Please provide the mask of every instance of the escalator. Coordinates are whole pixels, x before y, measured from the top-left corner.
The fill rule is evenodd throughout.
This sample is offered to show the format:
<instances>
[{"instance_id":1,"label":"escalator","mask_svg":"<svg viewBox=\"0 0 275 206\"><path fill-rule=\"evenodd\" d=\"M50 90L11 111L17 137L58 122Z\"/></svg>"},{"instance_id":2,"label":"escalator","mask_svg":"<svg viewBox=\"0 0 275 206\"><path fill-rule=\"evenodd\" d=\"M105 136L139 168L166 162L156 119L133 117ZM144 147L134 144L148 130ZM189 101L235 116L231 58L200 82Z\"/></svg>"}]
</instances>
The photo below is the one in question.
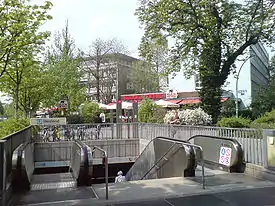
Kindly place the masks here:
<instances>
[{"instance_id":1,"label":"escalator","mask_svg":"<svg viewBox=\"0 0 275 206\"><path fill-rule=\"evenodd\" d=\"M195 174L196 163L195 152L192 147L190 147L186 141L179 140L175 141L168 141L172 139L162 137L157 137L149 142L143 151L136 160L134 164L131 168L126 175L126 180L128 181L150 179L154 179L174 177L180 177L178 176L189 177L194 176Z\"/></svg>"},{"instance_id":2,"label":"escalator","mask_svg":"<svg viewBox=\"0 0 275 206\"><path fill-rule=\"evenodd\" d=\"M76 140L73 145L72 150L72 157L70 163L70 167L69 171L65 173L47 174L34 174L33 147L33 143L24 143L15 150L13 154L13 177L12 184L15 194L13 199L16 205L23 205L43 203L60 201L92 198L96 196L90 188L84 186L90 186L92 173L92 150L85 144L80 141Z\"/></svg>"},{"instance_id":3,"label":"escalator","mask_svg":"<svg viewBox=\"0 0 275 206\"><path fill-rule=\"evenodd\" d=\"M196 182L202 182L202 176L206 175L210 182L211 182L213 178L213 183L221 184L223 182L233 182L229 180L238 176L246 178L244 174L245 165L244 161L243 150L239 142L233 139L212 136L198 135L192 137L187 141L163 137L158 137L150 141L143 151L139 156L129 171L126 175L126 181L178 177L186 177L186 178ZM227 163L220 161L223 159L222 152L224 150L230 151L229 157L223 157L228 159ZM228 173L242 173L241 175L231 174Z\"/></svg>"}]
</instances>

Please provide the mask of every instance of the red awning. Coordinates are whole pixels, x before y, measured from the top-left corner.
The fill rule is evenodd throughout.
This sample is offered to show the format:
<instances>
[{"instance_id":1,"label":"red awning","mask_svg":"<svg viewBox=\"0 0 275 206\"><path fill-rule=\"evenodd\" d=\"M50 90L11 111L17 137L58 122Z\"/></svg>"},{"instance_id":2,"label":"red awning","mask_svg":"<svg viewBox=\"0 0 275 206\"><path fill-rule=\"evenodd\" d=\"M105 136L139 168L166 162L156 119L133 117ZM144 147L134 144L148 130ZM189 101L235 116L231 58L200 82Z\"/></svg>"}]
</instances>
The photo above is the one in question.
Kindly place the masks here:
<instances>
[{"instance_id":1,"label":"red awning","mask_svg":"<svg viewBox=\"0 0 275 206\"><path fill-rule=\"evenodd\" d=\"M200 103L200 99L198 98L194 99L184 99L177 103L177 104L181 105L192 104L196 104ZM221 102L224 102L228 100L228 98L221 98Z\"/></svg>"},{"instance_id":2,"label":"red awning","mask_svg":"<svg viewBox=\"0 0 275 206\"><path fill-rule=\"evenodd\" d=\"M182 100L182 99L173 100L167 99L165 99L165 101L176 104L180 103Z\"/></svg>"}]
</instances>

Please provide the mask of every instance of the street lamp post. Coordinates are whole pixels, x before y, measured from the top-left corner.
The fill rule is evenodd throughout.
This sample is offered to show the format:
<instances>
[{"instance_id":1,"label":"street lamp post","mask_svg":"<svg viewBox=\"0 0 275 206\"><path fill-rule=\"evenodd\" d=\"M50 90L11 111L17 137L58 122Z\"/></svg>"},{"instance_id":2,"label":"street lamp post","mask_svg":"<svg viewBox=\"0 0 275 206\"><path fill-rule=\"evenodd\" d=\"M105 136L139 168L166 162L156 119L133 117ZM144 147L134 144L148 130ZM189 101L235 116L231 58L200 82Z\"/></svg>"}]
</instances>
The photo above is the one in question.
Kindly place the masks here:
<instances>
[{"instance_id":1,"label":"street lamp post","mask_svg":"<svg viewBox=\"0 0 275 206\"><path fill-rule=\"evenodd\" d=\"M238 84L240 72L242 68L246 62L246 61L255 56L254 54L253 56L249 56L249 57L245 59L240 68L236 76L235 75L236 81L236 98L235 102L236 108L236 117L238 118L239 109L238 100L238 92L239 92L238 88Z\"/></svg>"}]
</instances>

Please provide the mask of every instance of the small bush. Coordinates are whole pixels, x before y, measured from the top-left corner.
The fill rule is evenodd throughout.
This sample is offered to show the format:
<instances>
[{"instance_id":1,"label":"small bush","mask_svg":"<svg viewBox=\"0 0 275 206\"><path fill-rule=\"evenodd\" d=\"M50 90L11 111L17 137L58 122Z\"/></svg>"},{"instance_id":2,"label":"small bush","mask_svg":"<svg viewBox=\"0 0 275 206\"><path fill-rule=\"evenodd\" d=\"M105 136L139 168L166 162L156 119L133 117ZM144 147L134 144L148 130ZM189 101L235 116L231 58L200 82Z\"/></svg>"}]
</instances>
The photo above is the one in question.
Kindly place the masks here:
<instances>
[{"instance_id":1,"label":"small bush","mask_svg":"<svg viewBox=\"0 0 275 206\"><path fill-rule=\"evenodd\" d=\"M218 121L217 126L221 127L238 128L249 128L251 123L251 120L245 118L239 117L240 118L234 117L231 117L227 118L222 118L222 119Z\"/></svg>"},{"instance_id":2,"label":"small bush","mask_svg":"<svg viewBox=\"0 0 275 206\"><path fill-rule=\"evenodd\" d=\"M30 125L29 119L18 119L10 118L4 121L0 122L0 137L2 138L8 135L18 131Z\"/></svg>"},{"instance_id":3,"label":"small bush","mask_svg":"<svg viewBox=\"0 0 275 206\"><path fill-rule=\"evenodd\" d=\"M262 116L258 118L253 121L251 127L255 128L270 129L274 129L275 127L275 110L270 111L272 112L268 112L266 113Z\"/></svg>"},{"instance_id":4,"label":"small bush","mask_svg":"<svg viewBox=\"0 0 275 206\"><path fill-rule=\"evenodd\" d=\"M189 109L181 111L178 113L180 121L181 124L186 125L207 125L211 124L212 120L211 116L206 113L200 108L192 110Z\"/></svg>"},{"instance_id":5,"label":"small bush","mask_svg":"<svg viewBox=\"0 0 275 206\"><path fill-rule=\"evenodd\" d=\"M166 109L159 107L155 108L153 111L153 115L149 120L149 122L154 123L156 123L161 124L165 122L163 121L166 113Z\"/></svg>"},{"instance_id":6,"label":"small bush","mask_svg":"<svg viewBox=\"0 0 275 206\"><path fill-rule=\"evenodd\" d=\"M67 117L67 120L68 124L82 124L83 123L83 119L80 115L74 114L76 115L71 115Z\"/></svg>"},{"instance_id":7,"label":"small bush","mask_svg":"<svg viewBox=\"0 0 275 206\"><path fill-rule=\"evenodd\" d=\"M81 108L81 114L85 123L94 123L97 116L98 115L103 111L100 109L98 104L94 102L85 102L83 106Z\"/></svg>"},{"instance_id":8,"label":"small bush","mask_svg":"<svg viewBox=\"0 0 275 206\"><path fill-rule=\"evenodd\" d=\"M201 108L197 108L192 110L188 109L180 111L178 111L179 120L180 124L185 125L207 125L211 124L212 120L211 116L204 112ZM167 123L169 123L174 118L175 114L175 110L167 112L167 113L164 118L164 122Z\"/></svg>"},{"instance_id":9,"label":"small bush","mask_svg":"<svg viewBox=\"0 0 275 206\"><path fill-rule=\"evenodd\" d=\"M157 116L158 111L162 110L160 109L163 109L150 99L143 99L141 103L140 104L138 111L138 118L139 122L152 123L156 123L158 117ZM162 117L161 121L163 119Z\"/></svg>"}]
</instances>

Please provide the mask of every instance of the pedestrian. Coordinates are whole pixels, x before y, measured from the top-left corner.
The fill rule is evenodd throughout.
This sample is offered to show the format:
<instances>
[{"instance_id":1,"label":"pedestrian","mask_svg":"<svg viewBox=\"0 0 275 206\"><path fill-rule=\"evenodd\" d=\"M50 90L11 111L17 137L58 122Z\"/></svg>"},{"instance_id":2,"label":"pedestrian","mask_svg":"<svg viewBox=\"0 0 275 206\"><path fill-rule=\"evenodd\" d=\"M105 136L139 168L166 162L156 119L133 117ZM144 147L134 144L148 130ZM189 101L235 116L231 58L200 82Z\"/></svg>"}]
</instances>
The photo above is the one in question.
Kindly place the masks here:
<instances>
[{"instance_id":1,"label":"pedestrian","mask_svg":"<svg viewBox=\"0 0 275 206\"><path fill-rule=\"evenodd\" d=\"M105 114L102 112L100 115L100 117L102 121L102 123L105 123L106 119Z\"/></svg>"},{"instance_id":2,"label":"pedestrian","mask_svg":"<svg viewBox=\"0 0 275 206\"><path fill-rule=\"evenodd\" d=\"M126 181L125 180L125 176L123 176L123 172L121 171L120 171L116 174L118 175L115 179L115 183L122 182Z\"/></svg>"}]
</instances>

